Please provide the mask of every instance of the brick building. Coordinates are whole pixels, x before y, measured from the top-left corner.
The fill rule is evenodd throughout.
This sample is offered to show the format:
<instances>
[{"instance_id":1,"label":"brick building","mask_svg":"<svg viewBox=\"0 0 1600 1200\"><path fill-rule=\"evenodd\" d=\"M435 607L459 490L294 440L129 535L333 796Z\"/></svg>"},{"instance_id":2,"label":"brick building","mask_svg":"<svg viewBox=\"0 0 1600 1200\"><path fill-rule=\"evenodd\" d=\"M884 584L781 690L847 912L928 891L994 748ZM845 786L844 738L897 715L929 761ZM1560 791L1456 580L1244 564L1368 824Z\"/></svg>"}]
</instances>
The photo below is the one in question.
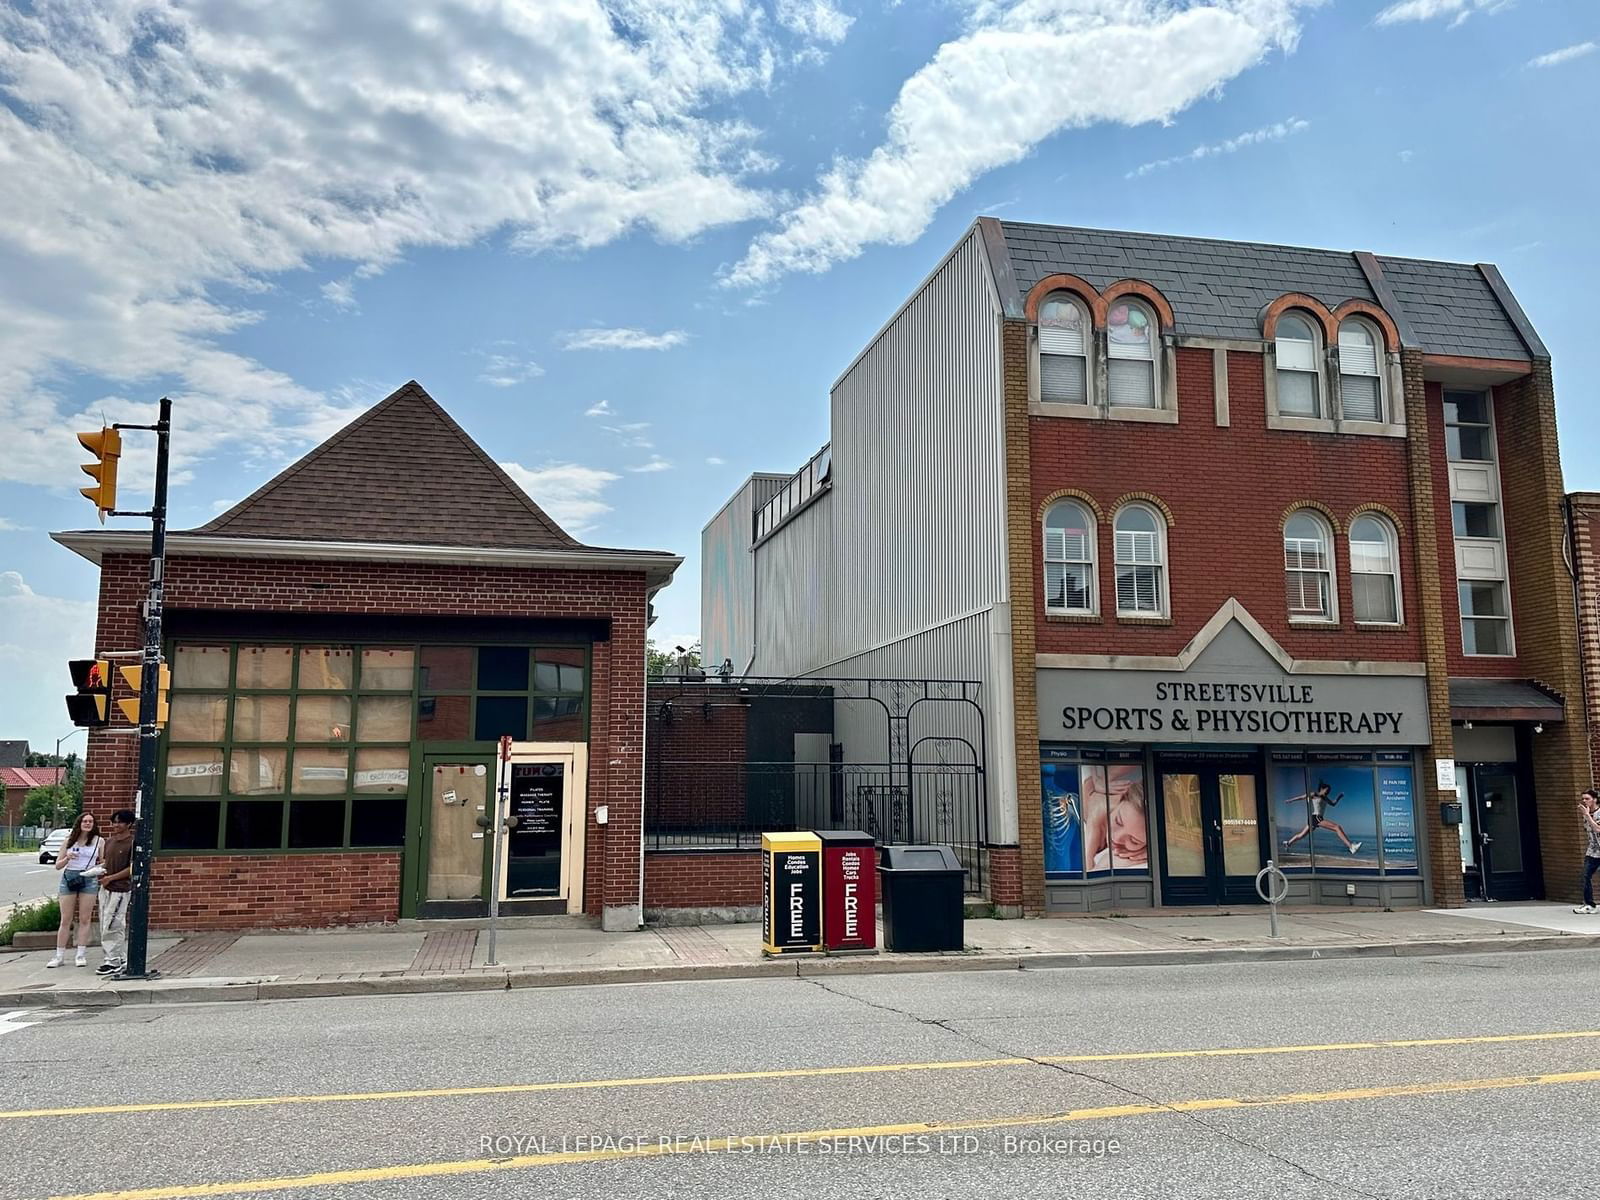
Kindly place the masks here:
<instances>
[{"instance_id":1,"label":"brick building","mask_svg":"<svg viewBox=\"0 0 1600 1200\"><path fill-rule=\"evenodd\" d=\"M1495 267L1254 244L1009 223L980 218L832 387L830 446L787 481L756 475L704 533L703 634L706 659L740 674L882 674L973 680L982 687L990 896L1001 906L1036 912L1254 901L1253 876L1269 857L1285 868L1295 903L1397 905L1570 894L1578 860L1569 809L1590 778L1548 353Z\"/></svg>"},{"instance_id":2,"label":"brick building","mask_svg":"<svg viewBox=\"0 0 1600 1200\"><path fill-rule=\"evenodd\" d=\"M502 844L502 911L587 913L614 929L641 923L645 641L650 601L682 560L667 553L586 547L562 531L415 382L409 383L216 519L197 529L168 535L164 650L172 670L171 708L158 770L151 924L170 929L312 926L424 916L472 916L485 912L491 875L488 846L476 821L494 801L497 740L511 736L510 806L520 825ZM149 534L120 530L59 533L56 540L101 567L97 653L131 650L140 644ZM100 812L128 804L136 789L136 741L115 728L90 731L84 803Z\"/></svg>"},{"instance_id":3,"label":"brick building","mask_svg":"<svg viewBox=\"0 0 1600 1200\"><path fill-rule=\"evenodd\" d=\"M66 774L66 767L29 767L4 765L0 767L0 815L0 827L18 828L24 824L23 817L27 794L35 788L62 783Z\"/></svg>"}]
</instances>

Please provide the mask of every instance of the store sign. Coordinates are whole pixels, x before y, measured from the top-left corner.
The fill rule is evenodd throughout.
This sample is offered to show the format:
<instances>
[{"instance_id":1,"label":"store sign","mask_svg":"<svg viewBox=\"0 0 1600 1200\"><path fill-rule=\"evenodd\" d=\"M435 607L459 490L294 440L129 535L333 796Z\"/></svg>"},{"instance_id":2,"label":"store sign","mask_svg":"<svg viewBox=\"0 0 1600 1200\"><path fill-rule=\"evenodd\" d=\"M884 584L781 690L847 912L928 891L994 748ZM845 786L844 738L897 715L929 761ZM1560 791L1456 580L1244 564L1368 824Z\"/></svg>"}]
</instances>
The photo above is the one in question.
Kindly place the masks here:
<instances>
[{"instance_id":1,"label":"store sign","mask_svg":"<svg viewBox=\"0 0 1600 1200\"><path fill-rule=\"evenodd\" d=\"M1223 630L1185 672L1126 669L1040 669L1037 675L1041 738L1105 742L1333 745L1416 745L1428 742L1428 715L1425 682L1421 676L1288 675L1247 630L1235 622Z\"/></svg>"}]
</instances>

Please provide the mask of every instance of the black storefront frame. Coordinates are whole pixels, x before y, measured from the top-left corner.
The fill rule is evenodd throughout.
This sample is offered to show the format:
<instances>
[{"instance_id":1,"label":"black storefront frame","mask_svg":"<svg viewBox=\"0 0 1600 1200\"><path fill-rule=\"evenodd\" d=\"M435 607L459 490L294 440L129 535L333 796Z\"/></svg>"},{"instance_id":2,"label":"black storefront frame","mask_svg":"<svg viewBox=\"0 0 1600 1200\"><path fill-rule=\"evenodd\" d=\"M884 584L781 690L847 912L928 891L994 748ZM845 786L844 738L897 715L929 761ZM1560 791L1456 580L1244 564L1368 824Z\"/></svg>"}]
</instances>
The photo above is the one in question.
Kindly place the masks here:
<instances>
[{"instance_id":1,"label":"black storefront frame","mask_svg":"<svg viewBox=\"0 0 1600 1200\"><path fill-rule=\"evenodd\" d=\"M1225 861L1225 836L1221 827L1220 775L1247 775L1255 781L1257 843L1259 864L1265 864L1271 851L1267 833L1271 826L1265 774L1265 748L1257 747L1234 750L1180 748L1151 750L1149 766L1159 843L1158 900L1162 906L1194 906L1262 903L1255 889L1254 876L1227 876ZM1166 774L1196 774L1200 782L1201 829L1205 870L1202 876L1172 876L1167 852L1169 815L1162 780ZM1216 821L1216 830L1207 831L1206 823ZM1203 880L1199 886L1189 881Z\"/></svg>"}]
</instances>

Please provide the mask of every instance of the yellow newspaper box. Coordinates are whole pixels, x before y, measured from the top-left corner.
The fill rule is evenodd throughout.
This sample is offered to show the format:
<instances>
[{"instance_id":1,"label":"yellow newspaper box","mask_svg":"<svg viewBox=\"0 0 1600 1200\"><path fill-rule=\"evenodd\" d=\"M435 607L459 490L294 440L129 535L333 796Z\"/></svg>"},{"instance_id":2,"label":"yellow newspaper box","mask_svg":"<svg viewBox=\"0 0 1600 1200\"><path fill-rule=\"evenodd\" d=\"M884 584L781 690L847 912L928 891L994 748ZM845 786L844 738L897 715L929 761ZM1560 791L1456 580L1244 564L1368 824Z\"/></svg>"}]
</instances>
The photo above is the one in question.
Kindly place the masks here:
<instances>
[{"instance_id":1,"label":"yellow newspaper box","mask_svg":"<svg viewBox=\"0 0 1600 1200\"><path fill-rule=\"evenodd\" d=\"M813 834L805 832L763 833L762 844L764 878L763 901L763 952L767 955L819 952L822 944L821 895L821 840Z\"/></svg>"}]
</instances>

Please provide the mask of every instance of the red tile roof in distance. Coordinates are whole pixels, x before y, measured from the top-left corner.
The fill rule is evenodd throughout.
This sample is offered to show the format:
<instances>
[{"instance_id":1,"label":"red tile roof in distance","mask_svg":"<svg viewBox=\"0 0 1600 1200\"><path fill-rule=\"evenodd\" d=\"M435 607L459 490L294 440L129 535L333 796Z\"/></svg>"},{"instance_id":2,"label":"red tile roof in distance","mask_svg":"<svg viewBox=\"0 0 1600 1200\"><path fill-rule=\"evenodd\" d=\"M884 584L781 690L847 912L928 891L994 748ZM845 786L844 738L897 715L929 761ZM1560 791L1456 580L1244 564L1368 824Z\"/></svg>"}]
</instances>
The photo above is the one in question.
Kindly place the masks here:
<instances>
[{"instance_id":1,"label":"red tile roof in distance","mask_svg":"<svg viewBox=\"0 0 1600 1200\"><path fill-rule=\"evenodd\" d=\"M34 767L30 768L12 767L0 767L0 782L6 790L19 788L31 790L32 788L61 782L65 772L65 767Z\"/></svg>"}]
</instances>

